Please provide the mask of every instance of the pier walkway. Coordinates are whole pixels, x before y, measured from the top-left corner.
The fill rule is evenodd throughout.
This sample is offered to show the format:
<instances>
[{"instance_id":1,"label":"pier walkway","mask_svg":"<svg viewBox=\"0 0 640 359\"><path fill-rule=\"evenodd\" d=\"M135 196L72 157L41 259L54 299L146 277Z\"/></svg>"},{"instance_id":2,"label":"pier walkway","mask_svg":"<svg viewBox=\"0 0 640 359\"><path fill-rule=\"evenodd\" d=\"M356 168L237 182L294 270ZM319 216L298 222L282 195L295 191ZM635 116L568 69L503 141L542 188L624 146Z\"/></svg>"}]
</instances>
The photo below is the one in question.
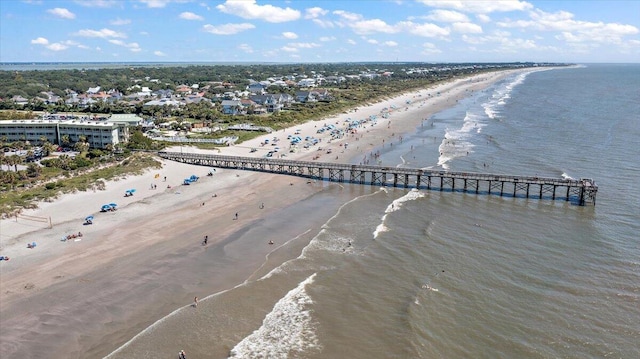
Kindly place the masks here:
<instances>
[{"instance_id":1,"label":"pier walkway","mask_svg":"<svg viewBox=\"0 0 640 359\"><path fill-rule=\"evenodd\" d=\"M563 200L582 205L590 204L595 205L598 186L592 179L573 179L538 177L467 172L436 171L410 168L402 168L368 165L358 165L266 158L245 157L173 152L158 152L159 157L179 162L204 166L274 173L327 181L349 183L458 192L542 199Z\"/></svg>"}]
</instances>

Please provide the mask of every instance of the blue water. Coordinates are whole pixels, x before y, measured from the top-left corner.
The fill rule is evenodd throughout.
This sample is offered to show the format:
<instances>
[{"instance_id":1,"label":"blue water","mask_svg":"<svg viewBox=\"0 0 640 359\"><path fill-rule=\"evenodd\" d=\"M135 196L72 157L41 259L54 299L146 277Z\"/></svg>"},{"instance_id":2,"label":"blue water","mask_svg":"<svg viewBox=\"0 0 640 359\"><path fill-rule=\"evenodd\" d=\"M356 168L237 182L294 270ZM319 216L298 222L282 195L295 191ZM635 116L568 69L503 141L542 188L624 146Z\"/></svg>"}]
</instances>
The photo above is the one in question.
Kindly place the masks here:
<instances>
[{"instance_id":1,"label":"blue water","mask_svg":"<svg viewBox=\"0 0 640 359\"><path fill-rule=\"evenodd\" d=\"M331 185L314 199L320 204L324 197L345 198L344 203L298 256L262 278L213 297L215 312L207 313L208 326L199 329L178 313L154 328L113 357L154 357L152 348L163 354L176 347L189 347L189 352L205 357L288 358L640 358L640 186L640 65L590 65L573 68L555 69L511 76L425 120L415 133L404 134L402 143L379 149L383 164L438 169L594 179L599 186L596 206L579 206L569 202L430 191ZM180 329L189 324L188 334Z\"/></svg>"}]
</instances>

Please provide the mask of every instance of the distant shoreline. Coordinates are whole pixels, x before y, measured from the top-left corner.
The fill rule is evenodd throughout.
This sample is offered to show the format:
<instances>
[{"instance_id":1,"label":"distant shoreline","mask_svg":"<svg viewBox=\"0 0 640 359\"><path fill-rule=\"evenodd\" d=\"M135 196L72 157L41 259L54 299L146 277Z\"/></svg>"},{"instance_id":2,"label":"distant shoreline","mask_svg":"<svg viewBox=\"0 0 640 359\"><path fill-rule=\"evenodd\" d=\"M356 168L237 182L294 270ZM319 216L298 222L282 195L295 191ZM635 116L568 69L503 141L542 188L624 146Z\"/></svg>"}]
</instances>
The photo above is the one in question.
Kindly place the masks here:
<instances>
[{"instance_id":1,"label":"distant shoreline","mask_svg":"<svg viewBox=\"0 0 640 359\"><path fill-rule=\"evenodd\" d=\"M114 69L132 67L177 67L200 66L248 66L263 65L267 66L272 65L294 65L298 63L294 62L220 62L197 61L187 62L159 62L143 61L137 62L133 61L131 62L0 62L0 71L36 71L75 70L89 70ZM331 64L426 64L425 62L413 61L388 62L390 61L375 62L357 61L355 62L336 62ZM558 65L572 65L568 63L538 63L543 66ZM431 65L452 65L458 63L428 63ZM500 64L512 64L512 62L506 62ZM309 65L315 63L302 63Z\"/></svg>"}]
</instances>

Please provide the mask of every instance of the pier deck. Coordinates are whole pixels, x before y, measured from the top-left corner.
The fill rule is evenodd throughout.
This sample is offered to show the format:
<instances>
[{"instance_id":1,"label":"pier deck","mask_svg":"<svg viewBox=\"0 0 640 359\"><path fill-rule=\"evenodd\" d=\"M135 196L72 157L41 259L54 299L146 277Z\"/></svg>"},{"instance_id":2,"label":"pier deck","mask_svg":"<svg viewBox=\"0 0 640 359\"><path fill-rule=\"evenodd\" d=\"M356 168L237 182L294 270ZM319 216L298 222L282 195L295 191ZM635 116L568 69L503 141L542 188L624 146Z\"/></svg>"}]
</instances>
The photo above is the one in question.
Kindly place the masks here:
<instances>
[{"instance_id":1,"label":"pier deck","mask_svg":"<svg viewBox=\"0 0 640 359\"><path fill-rule=\"evenodd\" d=\"M436 171L410 168L403 168L369 165L359 165L280 159L245 157L173 152L158 152L159 157L179 162L205 166L274 173L327 181L373 185L482 194L529 198L571 201L580 205L595 204L598 187L593 179L571 179L465 172Z\"/></svg>"}]
</instances>

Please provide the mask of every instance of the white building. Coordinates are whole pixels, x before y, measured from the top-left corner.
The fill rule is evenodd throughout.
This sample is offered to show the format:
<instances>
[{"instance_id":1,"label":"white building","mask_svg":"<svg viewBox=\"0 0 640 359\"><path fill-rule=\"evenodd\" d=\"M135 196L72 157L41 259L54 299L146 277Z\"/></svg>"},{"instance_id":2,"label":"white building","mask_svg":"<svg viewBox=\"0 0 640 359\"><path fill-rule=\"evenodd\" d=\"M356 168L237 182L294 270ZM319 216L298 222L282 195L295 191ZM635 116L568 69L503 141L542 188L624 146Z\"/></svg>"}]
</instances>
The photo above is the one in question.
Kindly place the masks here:
<instances>
[{"instance_id":1,"label":"white building","mask_svg":"<svg viewBox=\"0 0 640 359\"><path fill-rule=\"evenodd\" d=\"M114 146L127 140L129 135L128 125L122 123L103 121L77 120L55 120L33 119L31 120L14 120L0 121L0 137L4 138L8 141L28 141L34 143L40 143L43 136L48 141L58 145L62 145L62 137L68 136L70 145L80 141L80 136L84 136L89 144L90 148L95 148L104 149L109 145Z\"/></svg>"}]
</instances>

